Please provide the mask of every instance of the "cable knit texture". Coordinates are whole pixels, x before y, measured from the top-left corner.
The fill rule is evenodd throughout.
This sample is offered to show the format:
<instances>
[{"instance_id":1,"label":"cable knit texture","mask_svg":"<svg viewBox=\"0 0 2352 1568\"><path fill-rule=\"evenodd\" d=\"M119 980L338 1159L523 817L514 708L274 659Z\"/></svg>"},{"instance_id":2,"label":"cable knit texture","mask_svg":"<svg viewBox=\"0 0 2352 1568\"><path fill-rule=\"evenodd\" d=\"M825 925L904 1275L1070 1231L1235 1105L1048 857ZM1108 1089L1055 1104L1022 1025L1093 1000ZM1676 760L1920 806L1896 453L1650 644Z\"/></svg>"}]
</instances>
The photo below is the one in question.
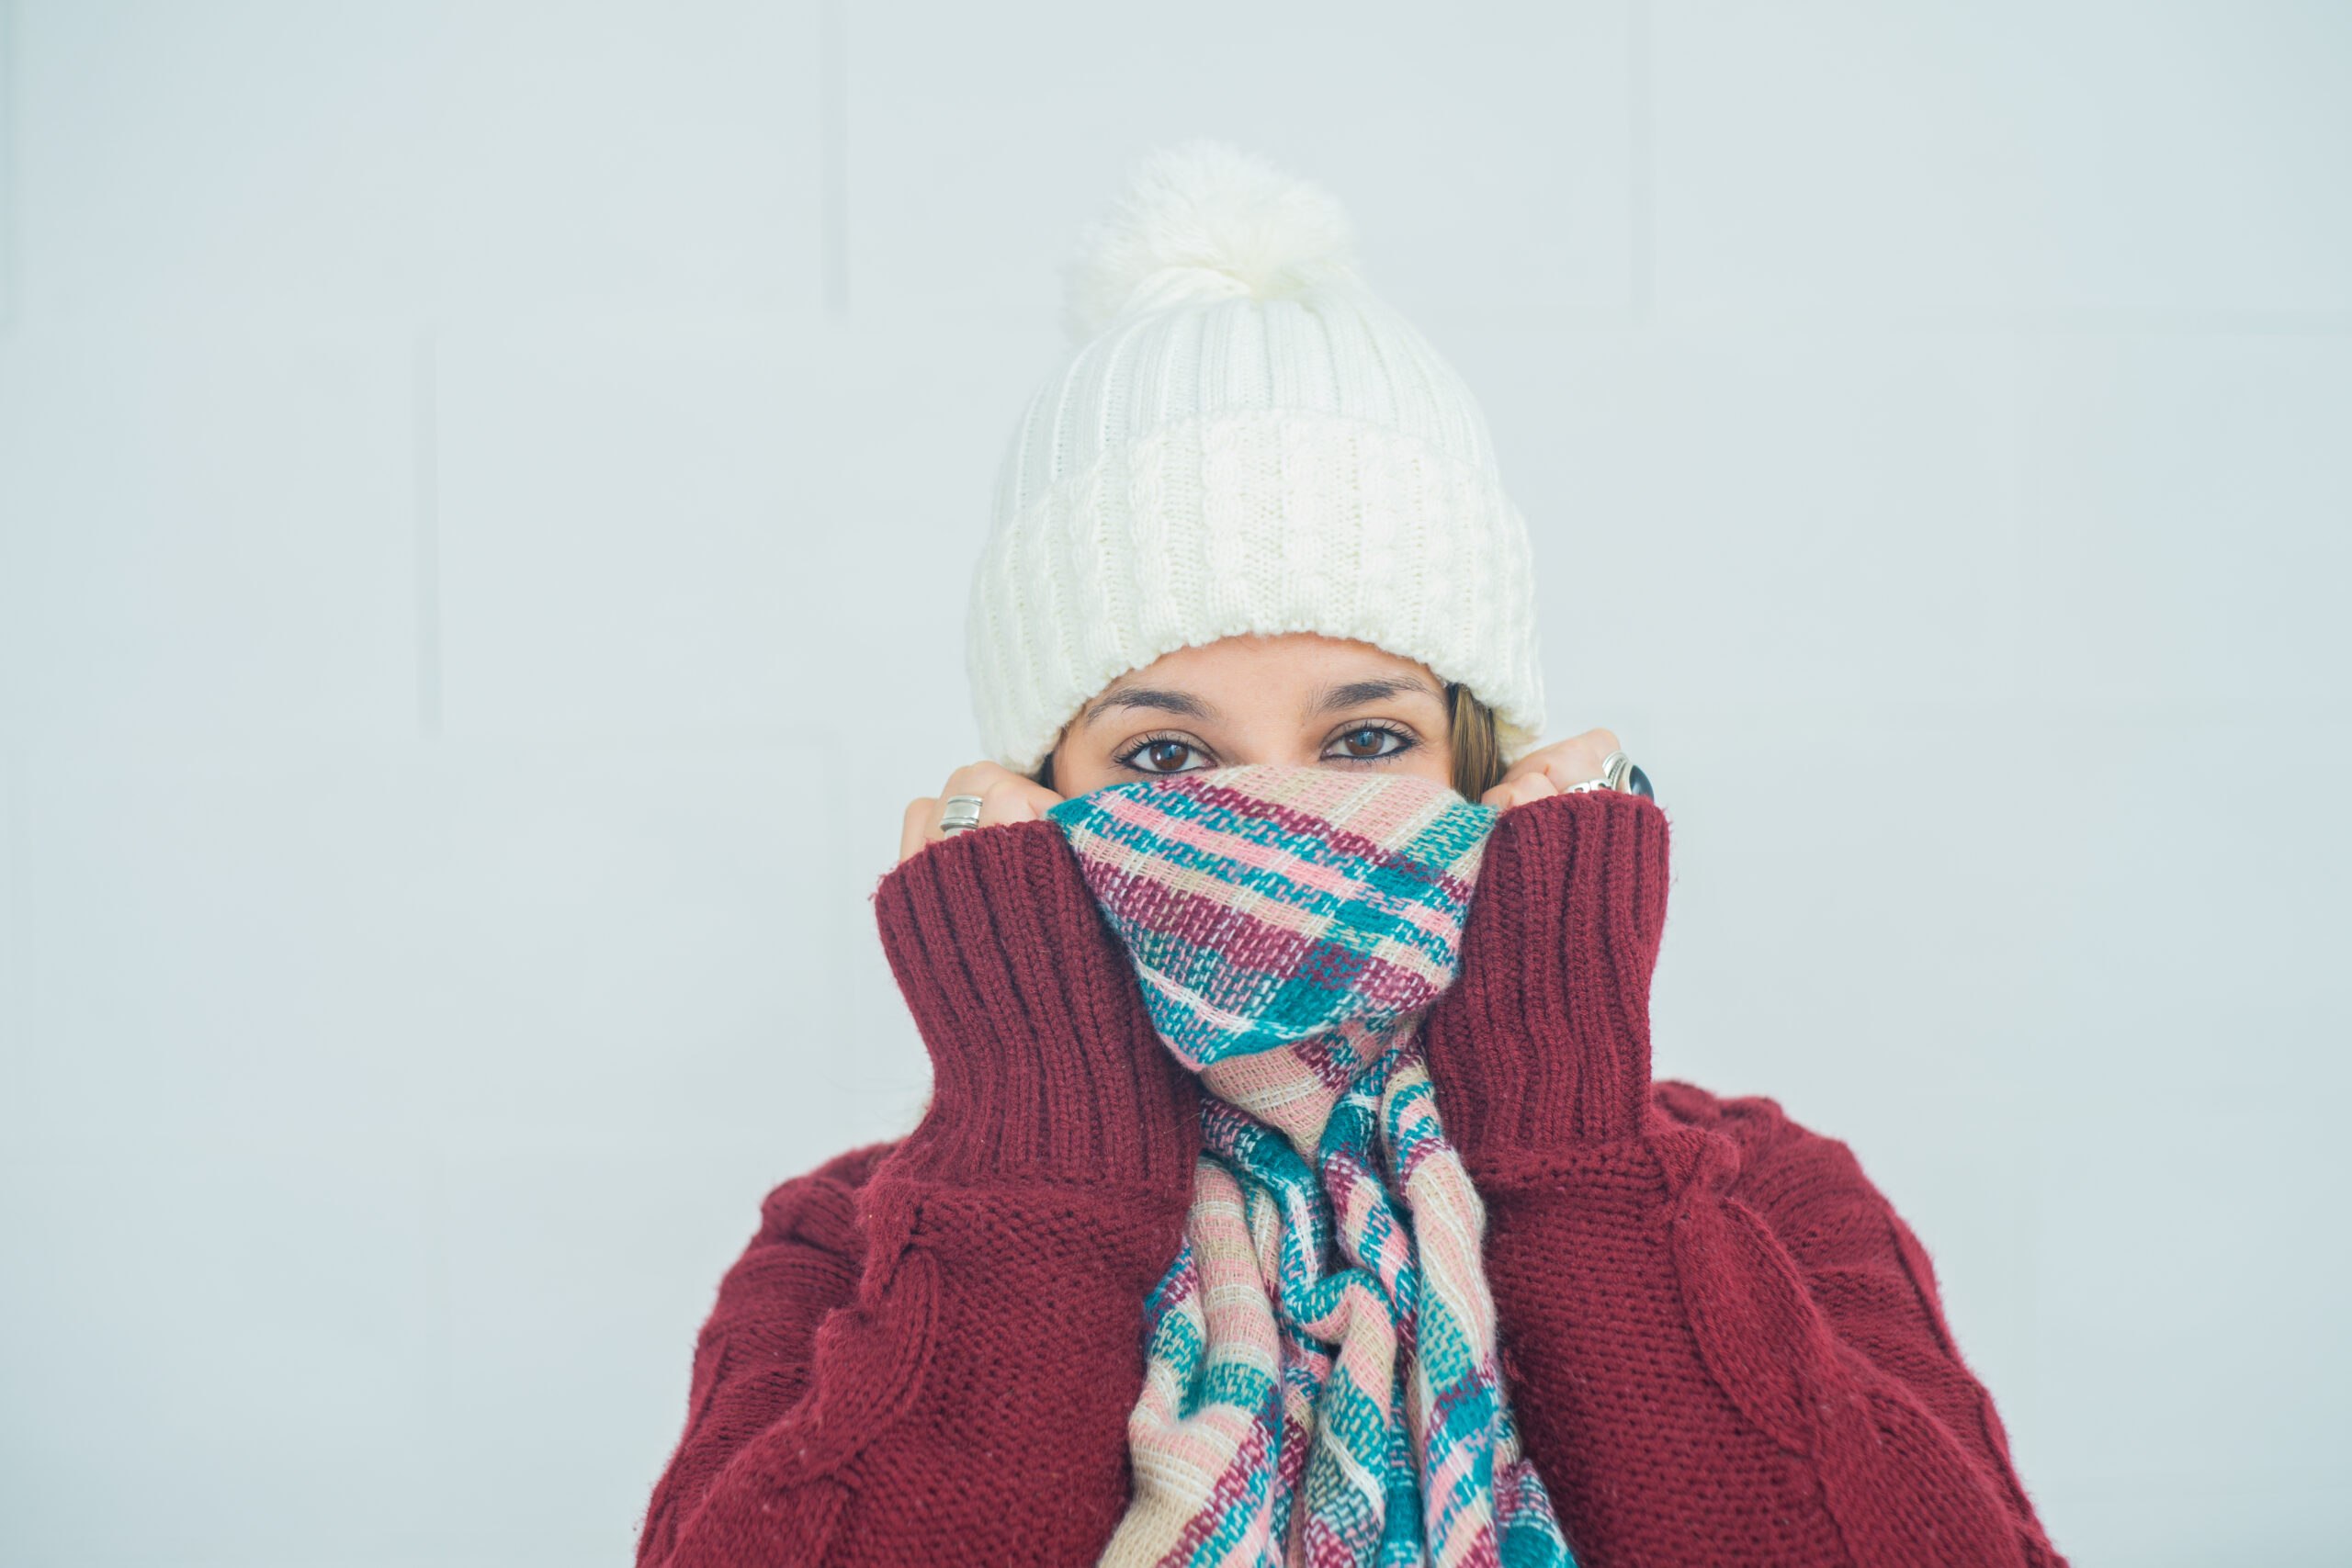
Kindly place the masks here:
<instances>
[{"instance_id":1,"label":"cable knit texture","mask_svg":"<svg viewBox=\"0 0 2352 1568\"><path fill-rule=\"evenodd\" d=\"M2012 1467L1999 1417L1952 1342L1926 1254L1844 1146L1792 1123L1772 1102L1650 1080L1647 994L1666 905L1666 819L1649 801L1597 791L1513 807L1493 830L1463 941L1460 976L1428 1013L1423 1043L1444 1122L1488 1206L1484 1257L1501 1330L1500 1357L1523 1437L1580 1563L1611 1565L2059 1565ZM684 1435L654 1491L639 1543L638 1568L781 1568L785 1564L1093 1564L1129 1500L1125 1421L1143 1385L1143 1303L1177 1253L1198 1142L1195 1092L1157 1039L1128 965L1050 822L967 832L923 851L884 878L875 898L886 948L939 1074L932 1107L908 1138L849 1151L775 1188L695 1344Z\"/></svg>"}]
</instances>

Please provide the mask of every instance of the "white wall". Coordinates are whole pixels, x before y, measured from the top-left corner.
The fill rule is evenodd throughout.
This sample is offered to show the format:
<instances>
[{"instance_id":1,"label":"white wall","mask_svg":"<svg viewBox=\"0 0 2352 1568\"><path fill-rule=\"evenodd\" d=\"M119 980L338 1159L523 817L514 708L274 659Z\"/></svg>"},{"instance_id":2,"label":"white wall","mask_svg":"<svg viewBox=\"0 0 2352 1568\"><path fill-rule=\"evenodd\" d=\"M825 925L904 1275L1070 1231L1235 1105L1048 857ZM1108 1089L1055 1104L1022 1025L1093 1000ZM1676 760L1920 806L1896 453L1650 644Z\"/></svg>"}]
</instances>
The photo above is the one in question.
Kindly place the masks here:
<instances>
[{"instance_id":1,"label":"white wall","mask_svg":"<svg viewBox=\"0 0 2352 1568\"><path fill-rule=\"evenodd\" d=\"M2345 972L2352 404L2352 6L2219 0L1372 6L900 4L0 3L0 1560L27 1568L619 1562L683 1416L692 1337L767 1188L839 1148L910 1125L926 1077L863 901L892 854L899 807L976 751L959 665L962 601L1000 441L1055 354L1056 264L1136 151L1202 130L1264 150L1350 202L1374 278L1479 388L1539 547L1556 732L1612 726L1655 773L1675 821L1677 882L1657 996L1661 1071L1781 1101L1855 1148L1935 1253L1963 1348L2001 1402L2027 1484L2081 1564L2341 1562L2349 1550Z\"/></svg>"}]
</instances>

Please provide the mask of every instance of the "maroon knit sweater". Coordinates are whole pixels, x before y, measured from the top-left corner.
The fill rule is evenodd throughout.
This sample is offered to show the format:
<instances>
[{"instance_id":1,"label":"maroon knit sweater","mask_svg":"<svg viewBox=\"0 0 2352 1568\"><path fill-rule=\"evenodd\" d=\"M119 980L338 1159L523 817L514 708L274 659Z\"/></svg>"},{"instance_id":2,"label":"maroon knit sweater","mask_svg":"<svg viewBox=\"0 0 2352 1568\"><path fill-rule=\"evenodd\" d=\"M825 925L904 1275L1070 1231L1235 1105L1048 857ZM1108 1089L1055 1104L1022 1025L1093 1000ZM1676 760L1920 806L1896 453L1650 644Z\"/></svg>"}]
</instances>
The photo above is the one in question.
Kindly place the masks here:
<instances>
[{"instance_id":1,"label":"maroon knit sweater","mask_svg":"<svg viewBox=\"0 0 2352 1568\"><path fill-rule=\"evenodd\" d=\"M1765 1099L1720 1100L1689 1084L1651 1082L1647 1000L1668 885L1666 818L1641 797L1596 791L1512 807L1497 824L1474 895L1458 980L1431 1009L1425 1038L1443 1123L1484 1196L1505 1377L1527 1441L1581 1568L1696 1564L2058 1565L2013 1469L2000 1420L1952 1342L1924 1250L1839 1143L1808 1133ZM696 1343L684 1436L653 1493L638 1549L638 1568L781 1568L787 1564L1093 1564L1129 1497L1125 1421L1142 1386L1144 1301L1178 1250L1198 1144L1196 1089L1156 1037L1125 953L1105 926L1057 826L1040 821L974 830L925 849L882 878L875 897L884 946L934 1065L933 1100L906 1138L850 1150L774 1190Z\"/></svg>"}]
</instances>

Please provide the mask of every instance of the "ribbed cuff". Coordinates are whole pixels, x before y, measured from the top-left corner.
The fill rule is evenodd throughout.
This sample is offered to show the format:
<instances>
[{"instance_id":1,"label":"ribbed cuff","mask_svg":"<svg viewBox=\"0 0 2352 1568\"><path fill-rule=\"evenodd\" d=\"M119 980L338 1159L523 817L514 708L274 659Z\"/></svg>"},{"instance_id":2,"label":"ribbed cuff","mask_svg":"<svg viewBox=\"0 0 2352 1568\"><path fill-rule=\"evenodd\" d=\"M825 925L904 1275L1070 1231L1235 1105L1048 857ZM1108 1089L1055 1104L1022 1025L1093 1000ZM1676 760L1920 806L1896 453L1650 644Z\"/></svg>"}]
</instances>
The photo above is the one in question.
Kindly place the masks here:
<instances>
[{"instance_id":1,"label":"ribbed cuff","mask_svg":"<svg viewBox=\"0 0 2352 1568\"><path fill-rule=\"evenodd\" d=\"M1197 1088L1154 1032L1127 956L1107 927L1058 827L1043 820L992 826L958 834L922 850L881 878L873 897L886 954L932 1058L934 1092L926 1116L907 1140L905 1153L927 1173L954 1180L1011 1175L1179 1186L1189 1183L1199 1144Z\"/></svg>"},{"instance_id":2,"label":"ribbed cuff","mask_svg":"<svg viewBox=\"0 0 2352 1568\"><path fill-rule=\"evenodd\" d=\"M1639 1130L1650 1083L1649 988L1667 904L1668 835L1665 815L1642 796L1597 791L1553 796L1508 809L1497 824L1476 883L1457 980L1432 1006L1425 1036L1443 1126L1473 1172L1494 1158L1631 1137Z\"/></svg>"}]
</instances>

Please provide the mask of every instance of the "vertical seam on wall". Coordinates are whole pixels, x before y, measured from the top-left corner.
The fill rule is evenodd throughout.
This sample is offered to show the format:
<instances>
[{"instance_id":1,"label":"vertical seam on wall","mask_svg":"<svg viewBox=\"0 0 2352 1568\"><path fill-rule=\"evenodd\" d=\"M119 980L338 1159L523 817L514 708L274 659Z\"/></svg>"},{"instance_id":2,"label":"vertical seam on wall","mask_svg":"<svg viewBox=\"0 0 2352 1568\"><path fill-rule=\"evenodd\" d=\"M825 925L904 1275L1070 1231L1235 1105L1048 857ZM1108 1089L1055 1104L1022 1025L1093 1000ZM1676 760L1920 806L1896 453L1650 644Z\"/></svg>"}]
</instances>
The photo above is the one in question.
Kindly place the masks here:
<instances>
[{"instance_id":1,"label":"vertical seam on wall","mask_svg":"<svg viewBox=\"0 0 2352 1568\"><path fill-rule=\"evenodd\" d=\"M28 747L0 741L0 1035L25 1038L13 1032L22 992L23 945L19 935L28 925L19 920L18 909L24 896L24 859L19 851L17 826L25 784Z\"/></svg>"},{"instance_id":2,"label":"vertical seam on wall","mask_svg":"<svg viewBox=\"0 0 2352 1568\"><path fill-rule=\"evenodd\" d=\"M0 0L0 336L11 335L17 328L20 293L20 255L17 223L22 186L21 89L23 75L18 61L19 35L14 0Z\"/></svg>"},{"instance_id":3,"label":"vertical seam on wall","mask_svg":"<svg viewBox=\"0 0 2352 1568\"><path fill-rule=\"evenodd\" d=\"M1628 220L1629 310L1636 322L1647 322L1654 308L1654 130L1652 15L1649 0L1631 0L1628 15L1629 154Z\"/></svg>"},{"instance_id":4,"label":"vertical seam on wall","mask_svg":"<svg viewBox=\"0 0 2352 1568\"><path fill-rule=\"evenodd\" d=\"M847 174L846 162L846 78L845 42L840 0L820 0L820 17L821 239L824 303L829 313L842 317L849 312L849 275L846 237Z\"/></svg>"},{"instance_id":5,"label":"vertical seam on wall","mask_svg":"<svg viewBox=\"0 0 2352 1568\"><path fill-rule=\"evenodd\" d=\"M434 329L427 327L419 332L413 358L412 389L415 475L415 552L414 570L415 633L417 643L416 694L419 731L425 739L438 739L442 728L437 454L437 351Z\"/></svg>"}]
</instances>

